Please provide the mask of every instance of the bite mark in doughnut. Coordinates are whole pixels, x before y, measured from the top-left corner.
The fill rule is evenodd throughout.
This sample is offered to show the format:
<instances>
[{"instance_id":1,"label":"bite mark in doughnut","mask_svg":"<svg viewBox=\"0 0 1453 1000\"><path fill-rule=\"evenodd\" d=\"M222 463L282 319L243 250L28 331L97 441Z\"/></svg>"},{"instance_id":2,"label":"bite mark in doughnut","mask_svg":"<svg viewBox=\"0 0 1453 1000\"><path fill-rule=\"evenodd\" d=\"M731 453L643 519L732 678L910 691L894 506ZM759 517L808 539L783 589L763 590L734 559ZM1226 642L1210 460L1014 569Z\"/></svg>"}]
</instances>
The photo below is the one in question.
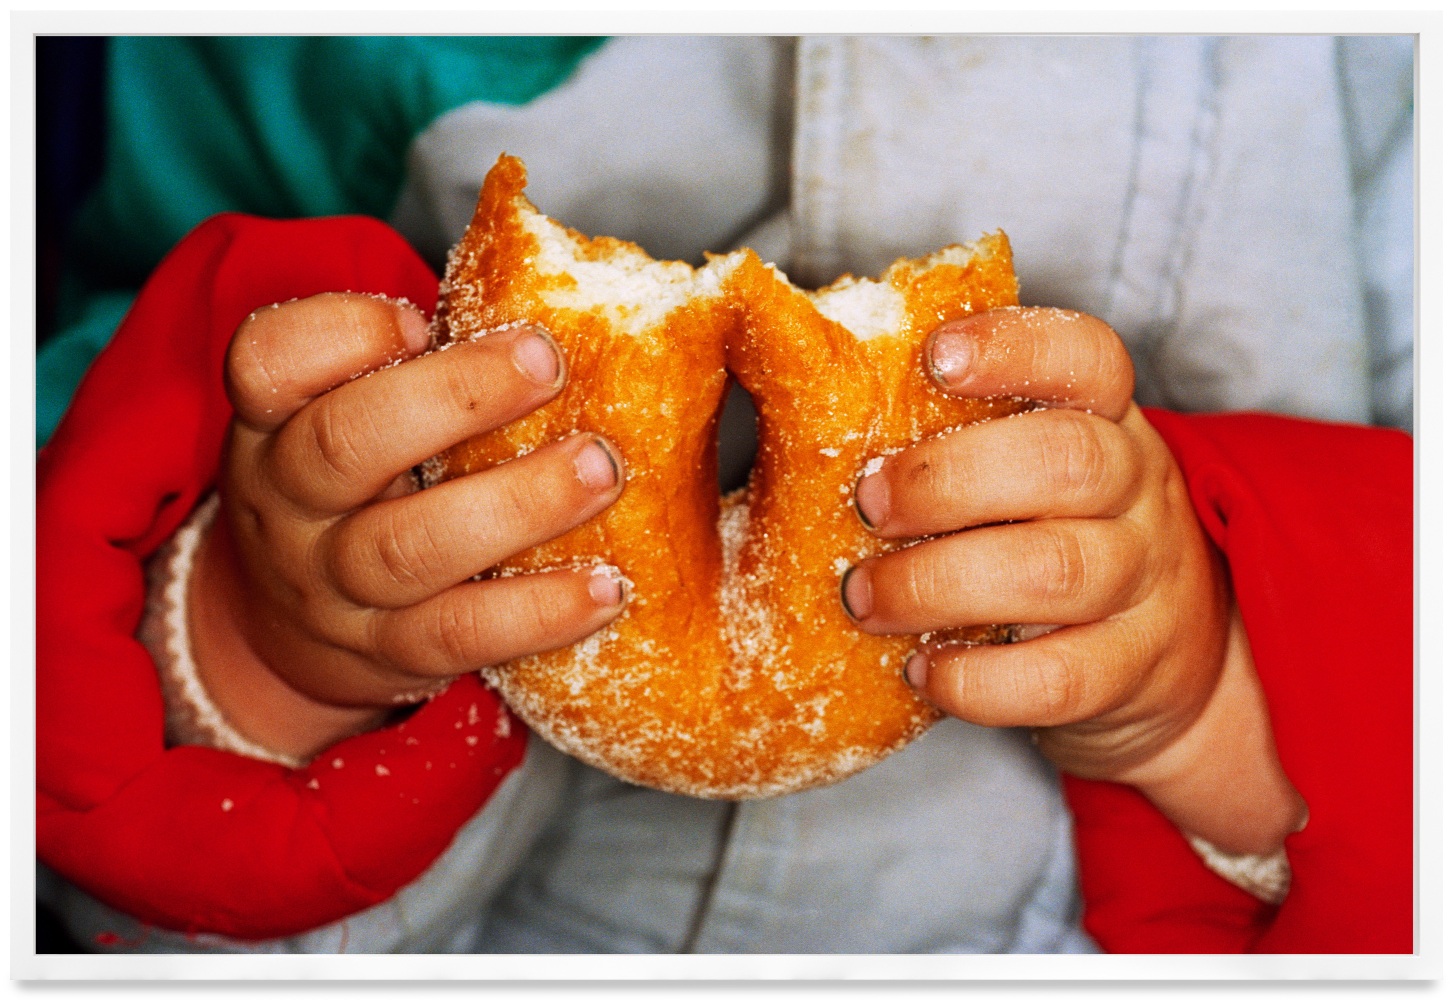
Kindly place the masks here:
<instances>
[{"instance_id":1,"label":"bite mark in doughnut","mask_svg":"<svg viewBox=\"0 0 1453 1000\"><path fill-rule=\"evenodd\" d=\"M493 575L595 563L613 563L634 583L628 607L611 626L574 646L487 668L483 674L522 719L556 747L627 781L694 796L739 799L771 796L841 780L905 746L940 717L901 680L900 669L917 636L871 636L855 628L839 606L838 579L851 564L895 546L867 533L851 508L851 486L868 461L933 433L1031 408L1021 399L963 400L938 391L923 372L919 354L926 335L939 324L977 311L1018 303L1009 245L1002 232L913 261L897 261L878 282L844 277L819 292L803 292L749 249L710 258L703 267L652 259L633 244L605 237L587 239L540 214L524 197L525 171L520 161L503 155L486 178L472 223L449 261L433 335L439 347L531 321L554 335L568 364L568 381L557 398L523 419L450 449L422 469L428 485L487 468L579 430L605 435L623 454L628 478L619 502L577 529L495 567ZM746 489L721 499L716 488L716 430L729 370L752 396L758 411L758 454ZM1007 629L961 631L960 640L1002 641Z\"/></svg>"}]
</instances>

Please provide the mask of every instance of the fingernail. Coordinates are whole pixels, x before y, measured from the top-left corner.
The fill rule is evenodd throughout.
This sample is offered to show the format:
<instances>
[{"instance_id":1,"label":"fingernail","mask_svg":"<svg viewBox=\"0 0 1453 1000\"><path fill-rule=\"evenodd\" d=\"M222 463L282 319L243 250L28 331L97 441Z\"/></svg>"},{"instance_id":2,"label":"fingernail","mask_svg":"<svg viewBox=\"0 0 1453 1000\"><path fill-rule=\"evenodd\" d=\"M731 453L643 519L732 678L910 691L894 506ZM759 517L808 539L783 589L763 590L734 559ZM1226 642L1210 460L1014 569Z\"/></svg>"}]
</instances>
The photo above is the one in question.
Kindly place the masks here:
<instances>
[{"instance_id":1,"label":"fingernail","mask_svg":"<svg viewBox=\"0 0 1453 1000\"><path fill-rule=\"evenodd\" d=\"M929 348L929 371L934 380L945 387L956 386L966 378L978 354L978 343L969 335L952 330L942 330L934 335Z\"/></svg>"},{"instance_id":2,"label":"fingernail","mask_svg":"<svg viewBox=\"0 0 1453 1000\"><path fill-rule=\"evenodd\" d=\"M601 565L594 568L589 578L588 589L591 597L598 605L612 607L621 604L624 599L624 585L622 579L613 567Z\"/></svg>"},{"instance_id":3,"label":"fingernail","mask_svg":"<svg viewBox=\"0 0 1453 1000\"><path fill-rule=\"evenodd\" d=\"M855 508L859 518L868 529L873 530L885 523L889 513L889 486L886 475L881 472L881 458L875 467L871 462L869 466L870 470L860 477L854 492Z\"/></svg>"},{"instance_id":4,"label":"fingernail","mask_svg":"<svg viewBox=\"0 0 1453 1000\"><path fill-rule=\"evenodd\" d=\"M593 490L602 492L614 488L619 478L619 471L614 457L601 440L595 437L577 452L574 462L575 473L580 483Z\"/></svg>"},{"instance_id":5,"label":"fingernail","mask_svg":"<svg viewBox=\"0 0 1453 1000\"><path fill-rule=\"evenodd\" d=\"M557 387L561 379L563 368L557 348L552 338L539 331L519 336L512 347L513 360L518 370L527 377L544 386Z\"/></svg>"},{"instance_id":6,"label":"fingernail","mask_svg":"<svg viewBox=\"0 0 1453 1000\"><path fill-rule=\"evenodd\" d=\"M840 597L844 608L850 617L860 622L872 612L872 589L869 574L860 571L861 567L853 567L844 574L840 586Z\"/></svg>"},{"instance_id":7,"label":"fingernail","mask_svg":"<svg viewBox=\"0 0 1453 1000\"><path fill-rule=\"evenodd\" d=\"M907 684L916 689L920 690L926 685L929 663L927 655L920 651L915 651L906 661L902 672L903 678Z\"/></svg>"},{"instance_id":8,"label":"fingernail","mask_svg":"<svg viewBox=\"0 0 1453 1000\"><path fill-rule=\"evenodd\" d=\"M411 308L401 308L397 323L397 327L406 349L412 354L420 353L428 347L430 342L429 324L421 312Z\"/></svg>"}]
</instances>

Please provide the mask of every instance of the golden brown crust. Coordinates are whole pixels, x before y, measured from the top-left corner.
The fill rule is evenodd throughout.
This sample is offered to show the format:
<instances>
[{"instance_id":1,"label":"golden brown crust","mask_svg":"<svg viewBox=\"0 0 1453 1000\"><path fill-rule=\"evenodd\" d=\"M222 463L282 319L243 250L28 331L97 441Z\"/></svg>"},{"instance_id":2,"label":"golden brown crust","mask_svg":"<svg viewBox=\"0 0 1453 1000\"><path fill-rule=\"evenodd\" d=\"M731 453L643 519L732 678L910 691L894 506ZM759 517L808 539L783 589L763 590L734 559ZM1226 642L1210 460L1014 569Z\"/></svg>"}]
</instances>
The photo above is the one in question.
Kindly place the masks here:
<instances>
[{"instance_id":1,"label":"golden brown crust","mask_svg":"<svg viewBox=\"0 0 1453 1000\"><path fill-rule=\"evenodd\" d=\"M899 677L915 636L873 637L853 627L839 606L836 584L849 564L892 547L866 533L850 507L850 486L869 459L946 429L1028 408L1024 400L964 401L937 391L922 371L918 356L926 333L949 319L1018 301L1009 247L1002 234L985 237L976 248L893 265L878 284L844 280L814 296L795 288L749 250L712 260L703 269L652 261L632 244L565 231L539 216L524 197L524 165L503 156L486 179L474 220L451 260L442 291L436 339L442 345L528 320L551 330L565 357L570 377L559 397L520 421L457 446L431 463L429 478L437 482L496 464L575 431L593 431L613 440L625 459L628 480L619 502L586 524L499 566L497 574L600 561L616 565L634 583L630 605L611 627L572 647L489 668L485 675L521 717L554 745L626 780L680 793L719 798L763 797L839 780L907 744L939 717ZM715 474L716 424L729 369L752 395L758 410L759 450L746 491L718 499ZM842 311L857 293L872 293L902 313L889 334L862 339L818 310Z\"/></svg>"}]
</instances>

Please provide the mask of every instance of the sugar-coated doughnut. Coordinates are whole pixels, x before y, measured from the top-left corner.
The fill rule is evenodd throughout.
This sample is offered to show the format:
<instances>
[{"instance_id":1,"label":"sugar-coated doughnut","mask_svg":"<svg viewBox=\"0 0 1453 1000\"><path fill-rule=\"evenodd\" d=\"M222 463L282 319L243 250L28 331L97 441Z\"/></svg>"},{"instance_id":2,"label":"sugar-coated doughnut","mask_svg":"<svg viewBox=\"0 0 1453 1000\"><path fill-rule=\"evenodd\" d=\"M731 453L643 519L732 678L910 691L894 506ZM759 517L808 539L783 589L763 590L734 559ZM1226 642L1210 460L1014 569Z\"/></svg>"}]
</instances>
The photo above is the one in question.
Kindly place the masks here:
<instances>
[{"instance_id":1,"label":"sugar-coated doughnut","mask_svg":"<svg viewBox=\"0 0 1453 1000\"><path fill-rule=\"evenodd\" d=\"M532 321L551 331L566 358L569 379L558 397L524 419L456 446L424 466L429 484L495 465L576 431L596 432L615 443L625 460L627 481L619 502L581 527L495 567L495 575L590 563L616 565L634 586L626 610L611 626L574 646L487 668L484 675L521 719L563 751L628 781L701 797L755 799L841 780L905 746L939 717L900 677L916 636L871 636L854 627L839 605L838 582L849 565L893 546L869 535L851 508L851 487L870 459L947 429L1029 408L1023 399L963 400L938 391L921 368L922 342L937 325L979 310L1017 304L1009 242L1001 233L890 267L878 282L845 277L820 292L801 291L749 249L710 258L702 268L653 259L633 244L605 237L589 239L541 215L524 196L525 167L506 155L489 171L469 230L452 254L443 284L434 338L440 346ZM746 489L721 499L715 477L717 420L730 371L751 394L758 411L758 456ZM1001 639L1005 630L983 629L968 638Z\"/></svg>"}]
</instances>

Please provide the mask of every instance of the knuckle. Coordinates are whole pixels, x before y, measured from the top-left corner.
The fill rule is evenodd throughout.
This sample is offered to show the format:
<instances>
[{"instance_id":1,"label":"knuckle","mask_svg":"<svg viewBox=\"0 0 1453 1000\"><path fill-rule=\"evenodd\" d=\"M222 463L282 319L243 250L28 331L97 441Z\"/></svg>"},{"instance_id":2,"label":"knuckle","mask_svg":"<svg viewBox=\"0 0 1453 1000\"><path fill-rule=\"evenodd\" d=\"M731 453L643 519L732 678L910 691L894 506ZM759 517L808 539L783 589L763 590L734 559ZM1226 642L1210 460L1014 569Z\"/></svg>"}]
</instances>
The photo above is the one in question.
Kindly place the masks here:
<instances>
[{"instance_id":1,"label":"knuckle","mask_svg":"<svg viewBox=\"0 0 1453 1000\"><path fill-rule=\"evenodd\" d=\"M411 678L434 678L441 672L438 668L438 644L434 639L432 618L422 619L418 615L389 611L369 614L362 639L357 651L384 669Z\"/></svg>"},{"instance_id":2,"label":"knuckle","mask_svg":"<svg viewBox=\"0 0 1453 1000\"><path fill-rule=\"evenodd\" d=\"M958 656L944 657L934 671L944 682L939 691L935 691L935 700L942 707L958 717L983 724L992 724L994 698L981 671L974 669L961 652Z\"/></svg>"},{"instance_id":3,"label":"knuckle","mask_svg":"<svg viewBox=\"0 0 1453 1000\"><path fill-rule=\"evenodd\" d=\"M312 464L308 457L314 446L309 440L311 434L299 420L284 425L279 432L266 442L259 459L261 473L259 491L273 489L297 511L314 509L316 478L310 471Z\"/></svg>"},{"instance_id":4,"label":"knuckle","mask_svg":"<svg viewBox=\"0 0 1453 1000\"><path fill-rule=\"evenodd\" d=\"M350 293L324 293L317 298L327 306L336 323L346 336L352 337L362 344L374 345L387 340L393 332L394 308L382 300Z\"/></svg>"},{"instance_id":5,"label":"knuckle","mask_svg":"<svg viewBox=\"0 0 1453 1000\"><path fill-rule=\"evenodd\" d=\"M955 649L945 648L939 651L930 680L930 690L934 703L956 717L978 725L991 726L1021 725L1026 712L1035 710L1037 706L1027 700L1009 675L995 667L1002 662L992 654L985 658L982 650L967 647Z\"/></svg>"},{"instance_id":6,"label":"knuckle","mask_svg":"<svg viewBox=\"0 0 1453 1000\"><path fill-rule=\"evenodd\" d=\"M370 451L370 441L377 439L377 432L372 420L365 415L361 419L349 415L326 399L310 410L309 426L314 453L323 473L338 483L346 483L356 478L364 468L364 455Z\"/></svg>"},{"instance_id":7,"label":"knuckle","mask_svg":"<svg viewBox=\"0 0 1453 1000\"><path fill-rule=\"evenodd\" d=\"M535 533L560 506L561 497L539 487L544 478L522 473L522 469L506 467L492 480L488 503L484 504L481 518L485 532L495 538L503 539Z\"/></svg>"},{"instance_id":8,"label":"knuckle","mask_svg":"<svg viewBox=\"0 0 1453 1000\"><path fill-rule=\"evenodd\" d=\"M534 477L519 476L512 477L502 497L502 510L511 526L529 526L539 521L548 510L552 509L551 498L536 487L538 482Z\"/></svg>"},{"instance_id":9,"label":"knuckle","mask_svg":"<svg viewBox=\"0 0 1453 1000\"><path fill-rule=\"evenodd\" d=\"M1103 467L1097 493L1102 502L1102 513L1122 514L1132 503L1145 482L1146 466L1136 445L1120 426L1113 424L1102 424L1099 429L1100 454Z\"/></svg>"},{"instance_id":10,"label":"knuckle","mask_svg":"<svg viewBox=\"0 0 1453 1000\"><path fill-rule=\"evenodd\" d=\"M1036 656L1028 673L1027 682L1031 689L1025 693L1027 701L1037 706L1046 725L1078 720L1084 713L1086 693L1083 675L1060 655L1046 652Z\"/></svg>"},{"instance_id":11,"label":"knuckle","mask_svg":"<svg viewBox=\"0 0 1453 1000\"><path fill-rule=\"evenodd\" d=\"M567 598L556 588L549 586L536 586L531 599L523 602L524 618L519 624L519 635L532 647L547 639L558 632L569 611ZM537 580L538 584L545 580Z\"/></svg>"},{"instance_id":12,"label":"knuckle","mask_svg":"<svg viewBox=\"0 0 1453 1000\"><path fill-rule=\"evenodd\" d=\"M1055 339L1054 335L1046 335L1043 329L1036 325L1033 332L1025 338L1023 348L1026 352L1027 367L1032 377L1037 377L1055 367L1053 363ZM1058 311L1051 310L1048 315L1058 316ZM1044 316L1046 312L1036 312L1035 316Z\"/></svg>"},{"instance_id":13,"label":"knuckle","mask_svg":"<svg viewBox=\"0 0 1453 1000\"><path fill-rule=\"evenodd\" d=\"M387 589L402 590L411 595L427 588L427 574L425 567L436 566L443 562L445 551L428 519L413 519L406 523L399 515L386 517L372 534L370 540L372 563L377 567L379 580Z\"/></svg>"},{"instance_id":14,"label":"knuckle","mask_svg":"<svg viewBox=\"0 0 1453 1000\"><path fill-rule=\"evenodd\" d=\"M1114 609L1121 609L1141 602L1154 584L1155 574L1149 571L1148 561L1149 549L1146 530L1140 524L1116 524L1111 530L1116 532L1114 557L1102 561L1101 572L1106 578L1106 588Z\"/></svg>"},{"instance_id":15,"label":"knuckle","mask_svg":"<svg viewBox=\"0 0 1453 1000\"><path fill-rule=\"evenodd\" d=\"M481 622L478 610L472 601L443 601L432 621L432 645L439 651L448 672L459 672L485 665L479 661L478 651L481 645Z\"/></svg>"},{"instance_id":16,"label":"knuckle","mask_svg":"<svg viewBox=\"0 0 1453 1000\"><path fill-rule=\"evenodd\" d=\"M1094 496L1102 493L1110 476L1111 469L1098 428L1090 418L1080 419L1076 416L1068 422L1067 460L1064 472L1066 489L1075 491L1083 495Z\"/></svg>"},{"instance_id":17,"label":"knuckle","mask_svg":"<svg viewBox=\"0 0 1453 1000\"><path fill-rule=\"evenodd\" d=\"M956 583L956 576L949 562L942 558L925 556L909 559L902 581L904 610L917 617L929 614L940 608L952 594Z\"/></svg>"},{"instance_id":18,"label":"knuckle","mask_svg":"<svg viewBox=\"0 0 1453 1000\"><path fill-rule=\"evenodd\" d=\"M1095 495L1101 491L1108 477L1110 465L1097 430L1090 418L1082 414L1051 410L1050 419L1041 422L1037 443L1037 459L1047 487L1057 494Z\"/></svg>"},{"instance_id":19,"label":"knuckle","mask_svg":"<svg viewBox=\"0 0 1453 1000\"><path fill-rule=\"evenodd\" d=\"M1036 598L1052 601L1079 599L1084 593L1088 582L1088 560L1081 540L1076 532L1068 530L1053 530L1044 532L1029 584Z\"/></svg>"},{"instance_id":20,"label":"knuckle","mask_svg":"<svg viewBox=\"0 0 1453 1000\"><path fill-rule=\"evenodd\" d=\"M486 605L481 592L475 591L466 598L441 602L428 624L428 644L437 652L434 658L447 672L456 673L479 668L529 652L551 647L561 634L562 625L575 610L569 594L551 586L531 586L503 595Z\"/></svg>"}]
</instances>

